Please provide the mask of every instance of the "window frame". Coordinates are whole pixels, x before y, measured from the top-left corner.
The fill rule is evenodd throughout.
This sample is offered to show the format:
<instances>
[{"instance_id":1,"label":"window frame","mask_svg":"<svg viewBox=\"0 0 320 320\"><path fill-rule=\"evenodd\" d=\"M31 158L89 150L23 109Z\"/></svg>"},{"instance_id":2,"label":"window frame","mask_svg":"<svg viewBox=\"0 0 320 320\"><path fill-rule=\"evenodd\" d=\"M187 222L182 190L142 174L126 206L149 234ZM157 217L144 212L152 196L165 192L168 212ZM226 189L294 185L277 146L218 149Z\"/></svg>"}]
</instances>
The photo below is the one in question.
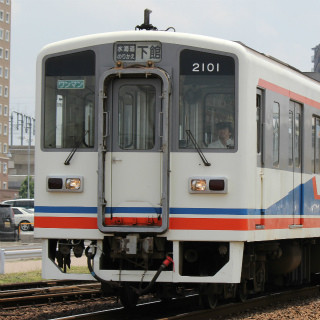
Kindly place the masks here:
<instances>
[{"instance_id":1,"label":"window frame","mask_svg":"<svg viewBox=\"0 0 320 320\"><path fill-rule=\"evenodd\" d=\"M178 61L179 69L177 75L177 79L175 83L176 87L179 88L177 94L178 94L177 101L180 101L181 97L181 87L182 89L180 78L183 74L181 74L181 54L184 50L188 50L198 52L199 55L204 54L209 54L232 58L234 63L234 81L233 85L234 107L234 121L232 129L233 133L232 137L234 141L234 148L215 148L211 147L205 148L201 147L202 151L210 153L234 153L238 151L238 121L239 89L239 61L237 56L233 53L214 50L197 48L185 46L179 50ZM172 137L172 151L179 152L196 152L196 148L185 148L179 146L180 130L180 104L178 102L179 108L176 108L174 116L176 125L175 124L176 129ZM225 93L225 89L220 92L217 92L222 94ZM202 68L200 64L200 69Z\"/></svg>"}]
</instances>

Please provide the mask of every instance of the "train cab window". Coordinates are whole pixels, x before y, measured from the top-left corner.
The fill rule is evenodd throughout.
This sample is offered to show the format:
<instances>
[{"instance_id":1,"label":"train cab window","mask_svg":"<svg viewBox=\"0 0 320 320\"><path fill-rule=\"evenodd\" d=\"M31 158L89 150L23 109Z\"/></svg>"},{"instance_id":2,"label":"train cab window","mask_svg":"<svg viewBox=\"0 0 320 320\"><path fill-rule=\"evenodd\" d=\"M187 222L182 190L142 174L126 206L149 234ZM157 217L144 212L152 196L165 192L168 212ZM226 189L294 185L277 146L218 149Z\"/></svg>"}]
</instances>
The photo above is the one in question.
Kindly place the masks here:
<instances>
[{"instance_id":1,"label":"train cab window","mask_svg":"<svg viewBox=\"0 0 320 320\"><path fill-rule=\"evenodd\" d=\"M273 123L272 121L273 129L273 166L279 166L279 152L280 132L280 107L279 103L275 102L274 101L273 108Z\"/></svg>"},{"instance_id":2,"label":"train cab window","mask_svg":"<svg viewBox=\"0 0 320 320\"><path fill-rule=\"evenodd\" d=\"M182 50L180 57L180 94L179 117L179 149L196 149L189 136L191 133L200 148L212 150L217 149L223 150L235 148L235 80L235 61L233 57L204 52L189 50Z\"/></svg>"},{"instance_id":3,"label":"train cab window","mask_svg":"<svg viewBox=\"0 0 320 320\"><path fill-rule=\"evenodd\" d=\"M44 125L43 144L44 148L90 148L94 147L95 125L95 55L93 51L86 51L82 52L48 58L45 63L45 75L44 120Z\"/></svg>"}]
</instances>

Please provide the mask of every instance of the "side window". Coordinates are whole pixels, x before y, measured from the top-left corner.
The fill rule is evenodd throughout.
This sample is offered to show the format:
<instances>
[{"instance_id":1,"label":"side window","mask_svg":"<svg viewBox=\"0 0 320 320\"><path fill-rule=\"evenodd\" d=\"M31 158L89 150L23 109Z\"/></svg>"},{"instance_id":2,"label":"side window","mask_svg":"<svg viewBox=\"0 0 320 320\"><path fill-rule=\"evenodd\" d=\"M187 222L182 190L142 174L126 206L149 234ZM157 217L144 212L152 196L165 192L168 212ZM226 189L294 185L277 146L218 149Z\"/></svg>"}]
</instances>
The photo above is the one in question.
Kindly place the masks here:
<instances>
[{"instance_id":1,"label":"side window","mask_svg":"<svg viewBox=\"0 0 320 320\"><path fill-rule=\"evenodd\" d=\"M301 163L302 141L301 123L302 109L302 105L294 101L290 101L289 116L289 122L288 126L289 132L288 150L289 154L289 163L288 163L290 167L301 168Z\"/></svg>"},{"instance_id":2,"label":"side window","mask_svg":"<svg viewBox=\"0 0 320 320\"><path fill-rule=\"evenodd\" d=\"M277 167L278 165L279 167L279 152L280 132L280 106L278 102L274 102L273 107L273 120L272 124L273 128L273 166Z\"/></svg>"},{"instance_id":3,"label":"side window","mask_svg":"<svg viewBox=\"0 0 320 320\"><path fill-rule=\"evenodd\" d=\"M20 210L13 208L14 214L17 215L22 214Z\"/></svg>"},{"instance_id":4,"label":"side window","mask_svg":"<svg viewBox=\"0 0 320 320\"><path fill-rule=\"evenodd\" d=\"M293 113L290 109L289 111L289 117L288 132L289 138L288 142L289 150L288 148L289 155L288 160L289 158L288 165L291 166L293 165Z\"/></svg>"},{"instance_id":5,"label":"side window","mask_svg":"<svg viewBox=\"0 0 320 320\"><path fill-rule=\"evenodd\" d=\"M262 138L263 134L262 125L263 121L262 116L263 94L263 92L261 89L257 89L256 98L256 114L257 134L257 154L262 154L262 142L263 144Z\"/></svg>"},{"instance_id":6,"label":"side window","mask_svg":"<svg viewBox=\"0 0 320 320\"><path fill-rule=\"evenodd\" d=\"M320 118L313 116L312 119L312 157L311 155L312 163L312 172L315 173L320 173Z\"/></svg>"},{"instance_id":7,"label":"side window","mask_svg":"<svg viewBox=\"0 0 320 320\"><path fill-rule=\"evenodd\" d=\"M300 168L301 166L301 114L299 113L295 113L295 128L294 132L295 136L294 142L295 140L295 155L294 153L295 161L295 167Z\"/></svg>"}]
</instances>

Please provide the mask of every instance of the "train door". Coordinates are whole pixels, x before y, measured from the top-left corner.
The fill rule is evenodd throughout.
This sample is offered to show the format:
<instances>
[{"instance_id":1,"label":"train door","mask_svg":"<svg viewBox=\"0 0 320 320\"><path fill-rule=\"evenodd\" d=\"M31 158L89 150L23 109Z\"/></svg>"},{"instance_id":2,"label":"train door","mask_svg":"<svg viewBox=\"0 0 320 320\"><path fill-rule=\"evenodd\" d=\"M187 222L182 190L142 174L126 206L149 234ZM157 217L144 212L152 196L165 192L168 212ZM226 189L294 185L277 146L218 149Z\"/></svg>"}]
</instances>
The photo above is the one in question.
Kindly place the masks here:
<instances>
[{"instance_id":1,"label":"train door","mask_svg":"<svg viewBox=\"0 0 320 320\"><path fill-rule=\"evenodd\" d=\"M99 164L102 174L99 178L100 203L98 213L99 229L104 232L164 232L168 226L168 115L168 99L162 89L169 85L160 79L149 74L150 78L142 77L125 77L125 70L123 70L124 76L120 78L112 78L105 82L104 91L105 100L103 104L102 121L102 137L101 142L104 147L99 151L100 157Z\"/></svg>"},{"instance_id":2,"label":"train door","mask_svg":"<svg viewBox=\"0 0 320 320\"><path fill-rule=\"evenodd\" d=\"M257 192L261 195L256 197L257 201L256 207L260 209L260 220L258 224L256 224L256 228L264 228L265 220L265 205L264 200L265 202L264 187L264 164L263 141L263 136L264 130L263 132L264 110L264 91L260 89L257 89L256 94L256 110L257 132L257 165L258 169Z\"/></svg>"},{"instance_id":3,"label":"train door","mask_svg":"<svg viewBox=\"0 0 320 320\"><path fill-rule=\"evenodd\" d=\"M289 162L288 164L291 169L292 189L290 200L291 204L291 208L293 216L293 220L292 225L297 226L301 225L302 205L302 107L300 104L290 100L289 111Z\"/></svg>"}]
</instances>

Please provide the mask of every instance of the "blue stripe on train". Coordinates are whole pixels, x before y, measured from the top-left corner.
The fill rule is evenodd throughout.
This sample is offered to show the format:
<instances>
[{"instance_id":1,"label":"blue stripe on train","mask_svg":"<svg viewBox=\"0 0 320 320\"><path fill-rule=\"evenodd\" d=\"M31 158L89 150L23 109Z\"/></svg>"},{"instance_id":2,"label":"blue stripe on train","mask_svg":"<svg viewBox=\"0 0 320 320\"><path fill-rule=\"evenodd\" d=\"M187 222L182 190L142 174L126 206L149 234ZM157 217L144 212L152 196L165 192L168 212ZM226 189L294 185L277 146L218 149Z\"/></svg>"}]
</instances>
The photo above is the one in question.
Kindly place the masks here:
<instances>
[{"instance_id":1,"label":"blue stripe on train","mask_svg":"<svg viewBox=\"0 0 320 320\"><path fill-rule=\"evenodd\" d=\"M287 193L289 194L268 208L264 210L265 215L293 215L294 198L297 200L300 194L304 197L303 204L303 211L300 212L301 202L295 200L295 211L305 215L320 215L320 200L315 199L314 194L312 178L303 185L301 185ZM180 214L193 215L197 214L202 215L237 215L241 216L250 215L260 215L261 209L222 208L178 208L174 207L170 209L170 214ZM35 206L35 212L48 213L66 213L89 214L97 214L97 207L49 206ZM147 207L106 207L106 213L122 213L133 214L138 213L151 214L149 213L161 214L161 208Z\"/></svg>"}]
</instances>

